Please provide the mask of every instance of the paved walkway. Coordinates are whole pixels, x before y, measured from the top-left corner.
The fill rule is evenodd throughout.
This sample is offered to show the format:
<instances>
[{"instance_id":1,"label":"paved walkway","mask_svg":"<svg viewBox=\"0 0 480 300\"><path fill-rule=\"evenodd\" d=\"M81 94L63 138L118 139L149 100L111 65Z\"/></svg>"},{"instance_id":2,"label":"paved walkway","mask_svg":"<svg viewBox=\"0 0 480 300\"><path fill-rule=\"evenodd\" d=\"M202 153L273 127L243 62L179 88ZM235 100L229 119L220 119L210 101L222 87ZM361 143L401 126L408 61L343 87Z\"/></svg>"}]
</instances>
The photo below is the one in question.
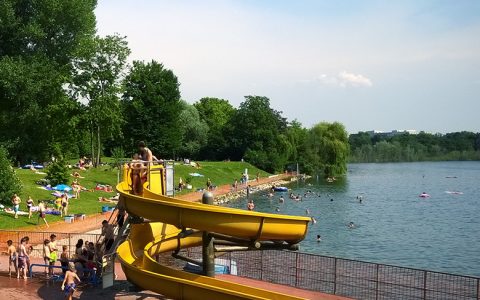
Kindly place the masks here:
<instances>
[{"instance_id":1,"label":"paved walkway","mask_svg":"<svg viewBox=\"0 0 480 300\"><path fill-rule=\"evenodd\" d=\"M292 176L285 174L279 174L271 177L261 178L257 181L255 180L249 181L249 186L253 187L269 183L280 180L284 180ZM195 202L200 202L202 198L203 192L199 191L200 192L193 192L186 194L179 195L175 196L176 198L188 201ZM216 196L214 197L227 194L232 192L232 187L231 183L226 185L219 186L211 192ZM245 185L240 185L239 183L238 192L243 189L247 189Z\"/></svg>"}]
</instances>

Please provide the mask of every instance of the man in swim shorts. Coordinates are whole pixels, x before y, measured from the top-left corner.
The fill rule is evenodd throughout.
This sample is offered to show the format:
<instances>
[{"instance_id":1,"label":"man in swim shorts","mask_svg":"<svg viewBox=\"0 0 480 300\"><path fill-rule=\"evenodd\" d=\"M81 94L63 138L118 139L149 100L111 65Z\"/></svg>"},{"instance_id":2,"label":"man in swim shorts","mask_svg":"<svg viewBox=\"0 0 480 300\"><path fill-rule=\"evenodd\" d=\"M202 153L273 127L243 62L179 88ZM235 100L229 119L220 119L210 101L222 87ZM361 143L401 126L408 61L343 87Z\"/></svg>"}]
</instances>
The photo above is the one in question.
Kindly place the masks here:
<instances>
[{"instance_id":1,"label":"man in swim shorts","mask_svg":"<svg viewBox=\"0 0 480 300\"><path fill-rule=\"evenodd\" d=\"M12 198L12 202L14 213L15 213L14 218L17 219L18 217L19 208L21 201L20 197L16 194L14 194Z\"/></svg>"}]
</instances>

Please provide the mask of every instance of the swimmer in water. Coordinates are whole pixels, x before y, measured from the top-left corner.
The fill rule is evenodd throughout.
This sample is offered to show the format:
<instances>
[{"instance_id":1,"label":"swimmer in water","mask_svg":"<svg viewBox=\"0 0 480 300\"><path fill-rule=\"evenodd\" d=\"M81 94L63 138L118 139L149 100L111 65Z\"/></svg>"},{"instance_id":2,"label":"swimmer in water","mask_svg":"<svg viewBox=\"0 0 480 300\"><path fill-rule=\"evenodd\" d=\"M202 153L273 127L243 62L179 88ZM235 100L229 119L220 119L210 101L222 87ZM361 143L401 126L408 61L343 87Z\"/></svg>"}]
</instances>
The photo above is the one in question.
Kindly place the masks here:
<instances>
[{"instance_id":1,"label":"swimmer in water","mask_svg":"<svg viewBox=\"0 0 480 300\"><path fill-rule=\"evenodd\" d=\"M348 228L352 229L355 228L355 224L352 222L351 221L348 225Z\"/></svg>"},{"instance_id":2,"label":"swimmer in water","mask_svg":"<svg viewBox=\"0 0 480 300\"><path fill-rule=\"evenodd\" d=\"M279 201L279 203L284 203L284 197L282 196L280 196Z\"/></svg>"},{"instance_id":3,"label":"swimmer in water","mask_svg":"<svg viewBox=\"0 0 480 300\"><path fill-rule=\"evenodd\" d=\"M316 221L315 217L312 216L311 219L312 225L316 224L317 223L317 219Z\"/></svg>"},{"instance_id":4,"label":"swimmer in water","mask_svg":"<svg viewBox=\"0 0 480 300\"><path fill-rule=\"evenodd\" d=\"M306 215L309 215L310 213L309 209L307 208L305 211Z\"/></svg>"},{"instance_id":5,"label":"swimmer in water","mask_svg":"<svg viewBox=\"0 0 480 300\"><path fill-rule=\"evenodd\" d=\"M280 208L278 206L276 209L276 212L280 212Z\"/></svg>"},{"instance_id":6,"label":"swimmer in water","mask_svg":"<svg viewBox=\"0 0 480 300\"><path fill-rule=\"evenodd\" d=\"M317 242L321 242L322 240L321 239L321 235L317 235Z\"/></svg>"},{"instance_id":7,"label":"swimmer in water","mask_svg":"<svg viewBox=\"0 0 480 300\"><path fill-rule=\"evenodd\" d=\"M253 211L255 207L255 204L254 206L253 200L249 200L248 205L247 203L247 208L249 211Z\"/></svg>"},{"instance_id":8,"label":"swimmer in water","mask_svg":"<svg viewBox=\"0 0 480 300\"><path fill-rule=\"evenodd\" d=\"M332 203L334 201L332 197L330 200Z\"/></svg>"}]
</instances>

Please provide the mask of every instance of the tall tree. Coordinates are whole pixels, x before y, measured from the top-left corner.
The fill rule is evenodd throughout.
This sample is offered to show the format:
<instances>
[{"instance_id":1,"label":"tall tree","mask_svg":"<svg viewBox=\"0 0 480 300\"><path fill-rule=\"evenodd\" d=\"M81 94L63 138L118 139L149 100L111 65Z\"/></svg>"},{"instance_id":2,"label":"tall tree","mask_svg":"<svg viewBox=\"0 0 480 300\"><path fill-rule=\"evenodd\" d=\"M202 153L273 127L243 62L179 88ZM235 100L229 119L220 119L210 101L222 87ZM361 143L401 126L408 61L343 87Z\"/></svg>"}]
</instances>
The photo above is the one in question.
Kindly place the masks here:
<instances>
[{"instance_id":1,"label":"tall tree","mask_svg":"<svg viewBox=\"0 0 480 300\"><path fill-rule=\"evenodd\" d=\"M92 42L84 45L84 57L77 59L73 62L74 75L70 89L72 96L85 106L86 119L90 126L92 156L96 165L100 164L100 159L102 152L102 140L119 136L120 135L123 119L121 113L119 94L121 94L123 85L122 84L127 63L127 59L130 53L127 42L125 38L117 35L103 37L95 37ZM94 139L96 146L96 153L94 150Z\"/></svg>"},{"instance_id":2,"label":"tall tree","mask_svg":"<svg viewBox=\"0 0 480 300\"><path fill-rule=\"evenodd\" d=\"M137 141L144 140L153 151L157 157L175 158L181 146L182 136L182 130L180 124L179 116L182 110L183 106L180 100L180 95L178 79L172 71L166 68L161 64L155 61L147 63L139 61L134 61L131 69L125 80L125 92L122 99L123 107L123 112L126 121L124 129L125 141L125 149L135 149Z\"/></svg>"},{"instance_id":3,"label":"tall tree","mask_svg":"<svg viewBox=\"0 0 480 300\"><path fill-rule=\"evenodd\" d=\"M195 159L198 159L198 155L201 148L204 147L207 142L209 128L206 122L200 118L199 113L195 106L189 104L183 101L182 100L183 109L179 116L180 123L182 135L182 143L179 155Z\"/></svg>"},{"instance_id":4,"label":"tall tree","mask_svg":"<svg viewBox=\"0 0 480 300\"><path fill-rule=\"evenodd\" d=\"M342 175L346 173L348 156L349 152L348 135L344 127L341 123L335 122L333 123L321 122L309 130L307 141L307 150L306 155L308 159L308 163L306 165L310 173L323 172L325 176L329 176Z\"/></svg>"},{"instance_id":5,"label":"tall tree","mask_svg":"<svg viewBox=\"0 0 480 300\"><path fill-rule=\"evenodd\" d=\"M1 0L0 4L0 56L20 56L25 57L42 56L53 62L60 68L68 67L71 60L76 57L79 46L94 35L96 23L94 10L98 1L94 0Z\"/></svg>"},{"instance_id":6,"label":"tall tree","mask_svg":"<svg viewBox=\"0 0 480 300\"><path fill-rule=\"evenodd\" d=\"M268 171L283 171L289 155L291 148L285 135L284 135L287 124L286 119L281 116L281 112L275 110L270 107L270 101L267 97L253 96L245 96L246 99L235 113L230 122L230 130L229 134L230 144L230 152L233 159L239 159L244 158L248 161Z\"/></svg>"},{"instance_id":7,"label":"tall tree","mask_svg":"<svg viewBox=\"0 0 480 300\"><path fill-rule=\"evenodd\" d=\"M222 99L206 97L201 99L197 102L194 105L198 112L200 117L208 126L208 141L201 151L201 156L203 159L216 160L220 160L228 158L228 155L225 153L228 146L227 139L225 138L227 125L235 112L235 108L226 100Z\"/></svg>"},{"instance_id":8,"label":"tall tree","mask_svg":"<svg viewBox=\"0 0 480 300\"><path fill-rule=\"evenodd\" d=\"M97 1L91 0L80 1L72 0L5 0L0 2L0 139L10 152L16 154L16 159L20 161L47 159L54 149L59 149L67 155L79 152L74 145L74 138L78 121L78 105L66 97L63 86L69 79L71 68L70 61L78 55L79 45L92 38L95 32L95 20L94 9Z\"/></svg>"}]
</instances>

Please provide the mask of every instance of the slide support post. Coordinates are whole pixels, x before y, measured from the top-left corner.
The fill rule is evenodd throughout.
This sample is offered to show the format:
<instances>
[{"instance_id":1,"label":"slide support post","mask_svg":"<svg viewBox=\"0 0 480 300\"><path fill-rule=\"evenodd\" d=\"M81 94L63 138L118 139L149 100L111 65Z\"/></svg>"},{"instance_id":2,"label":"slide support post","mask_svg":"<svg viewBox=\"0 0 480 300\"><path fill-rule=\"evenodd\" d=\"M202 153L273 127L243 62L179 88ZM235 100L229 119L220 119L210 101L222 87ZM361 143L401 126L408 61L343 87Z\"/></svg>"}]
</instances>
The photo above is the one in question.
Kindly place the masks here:
<instances>
[{"instance_id":1,"label":"slide support post","mask_svg":"<svg viewBox=\"0 0 480 300\"><path fill-rule=\"evenodd\" d=\"M211 277L215 277L214 249L213 243L213 239L212 235L208 232L204 231L202 237L202 267L204 275ZM211 192L207 191L202 195L202 204L213 205L214 196Z\"/></svg>"}]
</instances>

